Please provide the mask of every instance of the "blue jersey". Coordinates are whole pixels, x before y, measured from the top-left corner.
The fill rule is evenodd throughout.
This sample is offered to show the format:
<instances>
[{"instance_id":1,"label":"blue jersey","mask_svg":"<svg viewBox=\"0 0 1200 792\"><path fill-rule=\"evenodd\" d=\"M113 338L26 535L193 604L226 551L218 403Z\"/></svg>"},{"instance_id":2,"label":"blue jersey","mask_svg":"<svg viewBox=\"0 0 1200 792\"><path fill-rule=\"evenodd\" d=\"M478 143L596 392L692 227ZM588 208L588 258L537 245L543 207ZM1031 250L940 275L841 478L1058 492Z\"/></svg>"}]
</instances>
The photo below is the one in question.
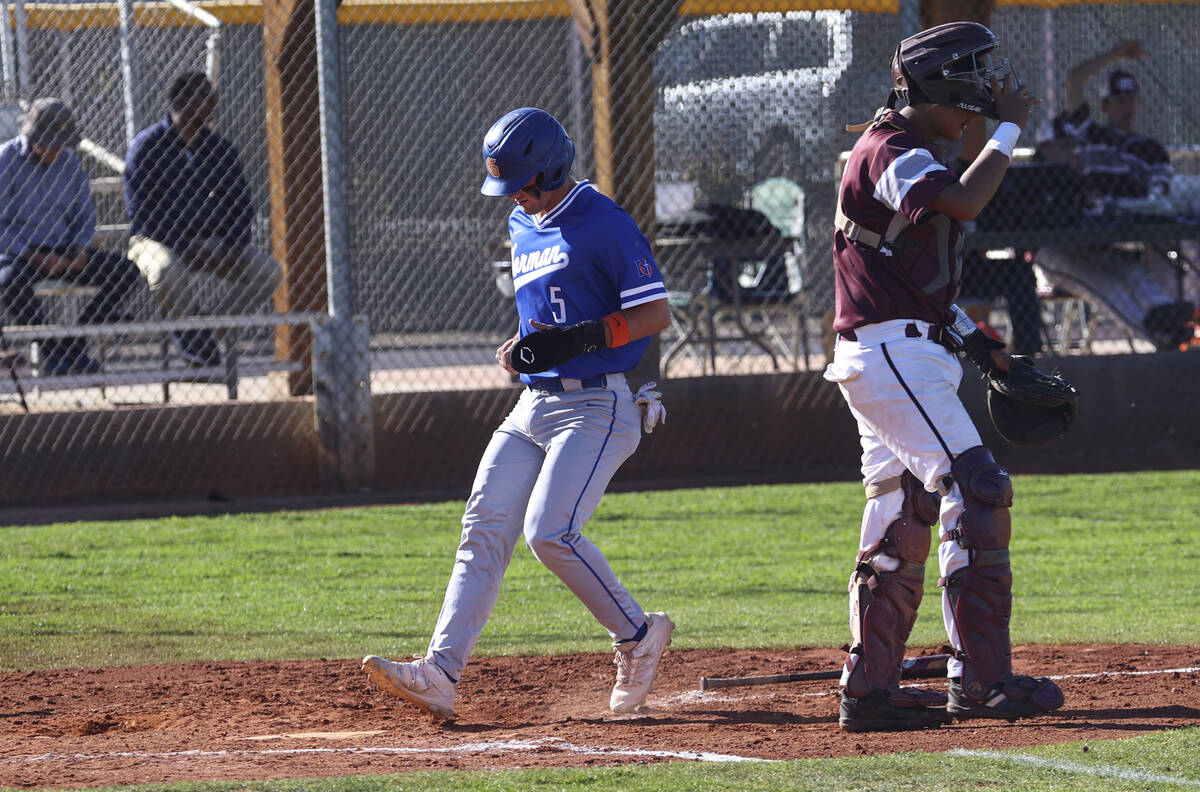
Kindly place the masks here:
<instances>
[{"instance_id":1,"label":"blue jersey","mask_svg":"<svg viewBox=\"0 0 1200 792\"><path fill-rule=\"evenodd\" d=\"M560 327L603 318L612 312L668 297L648 241L631 217L612 200L595 190L587 181L581 181L567 195L562 202L539 221L516 206L509 217L509 233L512 246L512 273L522 337L533 331L529 319ZM633 369L641 359L651 340L647 337L622 346L579 355L553 369L534 375L520 375L525 383L548 377L586 378Z\"/></svg>"}]
</instances>

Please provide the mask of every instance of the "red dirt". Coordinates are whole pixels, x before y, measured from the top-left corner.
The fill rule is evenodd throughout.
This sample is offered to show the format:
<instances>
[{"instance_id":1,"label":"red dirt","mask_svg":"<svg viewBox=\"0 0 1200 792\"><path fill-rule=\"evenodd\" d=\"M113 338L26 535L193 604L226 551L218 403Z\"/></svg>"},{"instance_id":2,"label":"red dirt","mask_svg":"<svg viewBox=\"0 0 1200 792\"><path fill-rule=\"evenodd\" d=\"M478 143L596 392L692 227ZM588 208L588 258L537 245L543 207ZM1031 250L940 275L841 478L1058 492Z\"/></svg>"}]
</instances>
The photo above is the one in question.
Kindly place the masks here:
<instances>
[{"instance_id":1,"label":"red dirt","mask_svg":"<svg viewBox=\"0 0 1200 792\"><path fill-rule=\"evenodd\" d=\"M1200 667L1200 647L1121 646L1019 646L1013 656L1016 672L1060 675L1067 702L1059 712L1015 724L973 721L926 732L860 735L842 734L836 726L836 680L699 691L700 676L742 676L830 669L841 661L834 650L669 651L645 714L614 717L606 708L613 669L606 655L480 658L471 664L460 685L456 721L435 726L415 708L370 689L355 660L226 663L0 673L0 786L37 788L230 779L260 779L391 773L415 770L607 765L687 759L680 751L775 759L886 753L906 750L993 749L1063 742L1119 739L1151 731L1200 725L1200 672L1128 674Z\"/></svg>"}]
</instances>

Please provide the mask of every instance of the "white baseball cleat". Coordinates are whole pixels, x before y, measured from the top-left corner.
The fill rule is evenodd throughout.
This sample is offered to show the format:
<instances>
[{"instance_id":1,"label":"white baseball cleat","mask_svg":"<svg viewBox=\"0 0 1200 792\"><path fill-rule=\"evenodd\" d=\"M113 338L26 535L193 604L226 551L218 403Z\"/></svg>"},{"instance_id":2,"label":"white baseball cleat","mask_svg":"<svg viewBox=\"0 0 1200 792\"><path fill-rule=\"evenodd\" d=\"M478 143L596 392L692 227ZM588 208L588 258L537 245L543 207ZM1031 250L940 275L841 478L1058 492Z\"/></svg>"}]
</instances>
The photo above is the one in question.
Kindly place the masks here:
<instances>
[{"instance_id":1,"label":"white baseball cleat","mask_svg":"<svg viewBox=\"0 0 1200 792\"><path fill-rule=\"evenodd\" d=\"M646 614L647 630L642 640L632 646L614 645L615 655L614 661L617 667L616 681L610 697L610 709L615 713L621 714L633 712L643 705L654 683L662 655L671 641L671 636L675 625L664 612Z\"/></svg>"},{"instance_id":2,"label":"white baseball cleat","mask_svg":"<svg viewBox=\"0 0 1200 792\"><path fill-rule=\"evenodd\" d=\"M414 704L437 720L452 717L456 686L440 668L428 658L415 656L413 662L394 662L371 654L363 658L361 669L378 689L392 696L404 699Z\"/></svg>"}]
</instances>

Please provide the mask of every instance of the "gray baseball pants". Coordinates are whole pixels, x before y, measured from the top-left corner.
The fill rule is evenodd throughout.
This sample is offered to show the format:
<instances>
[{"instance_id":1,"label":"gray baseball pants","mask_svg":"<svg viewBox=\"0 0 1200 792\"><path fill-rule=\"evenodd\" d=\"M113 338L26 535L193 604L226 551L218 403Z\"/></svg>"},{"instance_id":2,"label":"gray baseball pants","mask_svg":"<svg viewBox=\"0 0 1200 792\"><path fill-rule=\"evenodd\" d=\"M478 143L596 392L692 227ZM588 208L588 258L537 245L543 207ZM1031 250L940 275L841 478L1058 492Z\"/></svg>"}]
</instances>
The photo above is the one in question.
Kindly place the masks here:
<instances>
[{"instance_id":1,"label":"gray baseball pants","mask_svg":"<svg viewBox=\"0 0 1200 792\"><path fill-rule=\"evenodd\" d=\"M635 450L640 440L640 412L623 378L607 387L552 394L526 389L514 408L495 432L481 460L462 521L463 528L450 579L428 653L451 678L457 680L497 600L502 578L522 534L534 555L566 584L616 641L631 637L645 624L645 612L620 583L602 552L580 531L597 506L616 470Z\"/></svg>"}]
</instances>

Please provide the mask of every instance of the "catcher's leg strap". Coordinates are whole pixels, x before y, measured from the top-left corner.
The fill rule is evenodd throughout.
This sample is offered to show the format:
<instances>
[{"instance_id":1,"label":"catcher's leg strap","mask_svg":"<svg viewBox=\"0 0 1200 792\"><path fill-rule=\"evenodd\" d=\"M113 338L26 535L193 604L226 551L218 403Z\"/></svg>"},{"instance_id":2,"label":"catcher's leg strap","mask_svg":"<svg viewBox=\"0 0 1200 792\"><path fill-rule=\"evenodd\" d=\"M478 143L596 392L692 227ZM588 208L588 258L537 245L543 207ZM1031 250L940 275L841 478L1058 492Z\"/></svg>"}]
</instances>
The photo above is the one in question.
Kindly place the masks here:
<instances>
[{"instance_id":1,"label":"catcher's leg strap","mask_svg":"<svg viewBox=\"0 0 1200 792\"><path fill-rule=\"evenodd\" d=\"M1013 494L1010 476L995 460L991 451L983 446L976 446L960 454L952 464L951 472L961 491L964 504L957 527L943 538L955 541L968 552L968 565L938 582L946 589L963 650L963 690L968 697L981 702L998 682L1011 676L1011 648L1009 626L1012 600L1011 591L1012 578L1009 556L1011 529L1010 508Z\"/></svg>"},{"instance_id":2,"label":"catcher's leg strap","mask_svg":"<svg viewBox=\"0 0 1200 792\"><path fill-rule=\"evenodd\" d=\"M859 699L873 689L887 689L899 683L904 652L923 594L925 564L931 545L930 528L937 519L939 498L936 494L926 492L922 484L906 470L893 486L885 485L867 489L869 497L876 497L899 488L904 491L901 515L889 525L881 539L859 553L855 570L850 579L850 594L853 618L854 641L849 651L856 659L847 658L847 667L852 668L846 687L848 695Z\"/></svg>"}]
</instances>

